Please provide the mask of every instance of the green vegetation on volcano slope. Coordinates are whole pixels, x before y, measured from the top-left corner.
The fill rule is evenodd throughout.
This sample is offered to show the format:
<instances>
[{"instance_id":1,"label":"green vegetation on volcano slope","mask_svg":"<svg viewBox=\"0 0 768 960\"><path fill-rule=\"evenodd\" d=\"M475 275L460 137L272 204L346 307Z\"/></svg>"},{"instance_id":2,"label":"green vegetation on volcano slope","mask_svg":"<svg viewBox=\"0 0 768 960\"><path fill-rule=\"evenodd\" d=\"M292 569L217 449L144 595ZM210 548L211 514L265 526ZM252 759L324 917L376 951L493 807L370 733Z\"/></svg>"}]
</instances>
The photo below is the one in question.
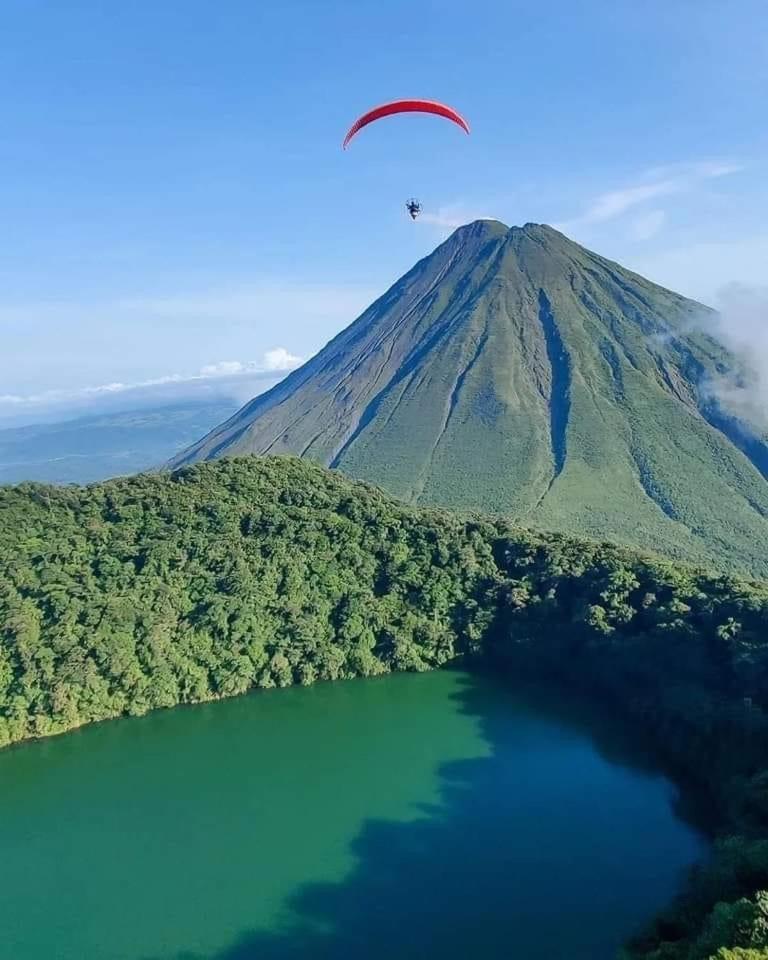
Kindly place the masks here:
<instances>
[{"instance_id":1,"label":"green vegetation on volcano slope","mask_svg":"<svg viewBox=\"0 0 768 960\"><path fill-rule=\"evenodd\" d=\"M763 956L768 944L764 889L768 890L768 646L768 587L693 571L605 544L536 535L501 522L408 508L373 489L299 460L243 458L185 468L173 474L121 479L86 488L18 487L0 489L0 737L4 743L60 732L91 721L241 693L251 688L440 666L461 654L486 656L500 671L536 673L601 696L617 714L646 731L680 772L696 781L718 813L723 838L713 865L698 876L686 895L635 948L638 955L661 960Z\"/></svg>"},{"instance_id":2,"label":"green vegetation on volcano slope","mask_svg":"<svg viewBox=\"0 0 768 960\"><path fill-rule=\"evenodd\" d=\"M499 514L534 528L615 541L697 563L768 578L768 439L720 407L712 384L738 374L737 360L702 330L712 326L714 311L659 286L580 246L550 227L534 224L510 228L491 220L465 225L417 265L317 355L176 458L174 466L231 454L296 454L382 487L406 502Z\"/></svg>"}]
</instances>

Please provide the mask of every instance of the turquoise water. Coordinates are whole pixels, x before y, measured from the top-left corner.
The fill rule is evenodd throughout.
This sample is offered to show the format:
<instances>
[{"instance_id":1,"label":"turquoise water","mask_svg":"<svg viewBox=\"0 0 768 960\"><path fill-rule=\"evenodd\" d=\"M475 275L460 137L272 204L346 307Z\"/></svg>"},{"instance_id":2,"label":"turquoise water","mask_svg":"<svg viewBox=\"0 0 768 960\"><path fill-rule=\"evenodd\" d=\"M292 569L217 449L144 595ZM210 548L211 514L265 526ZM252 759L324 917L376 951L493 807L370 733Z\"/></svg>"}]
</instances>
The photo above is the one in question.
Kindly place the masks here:
<instances>
[{"instance_id":1,"label":"turquoise water","mask_svg":"<svg viewBox=\"0 0 768 960\"><path fill-rule=\"evenodd\" d=\"M674 813L675 790L606 730L486 678L455 672L436 672L263 692L239 699L102 724L69 735L0 752L0 955L17 960L284 960L288 958L514 958L518 960L608 960L620 943L675 894L687 866L706 852L704 840Z\"/></svg>"}]
</instances>

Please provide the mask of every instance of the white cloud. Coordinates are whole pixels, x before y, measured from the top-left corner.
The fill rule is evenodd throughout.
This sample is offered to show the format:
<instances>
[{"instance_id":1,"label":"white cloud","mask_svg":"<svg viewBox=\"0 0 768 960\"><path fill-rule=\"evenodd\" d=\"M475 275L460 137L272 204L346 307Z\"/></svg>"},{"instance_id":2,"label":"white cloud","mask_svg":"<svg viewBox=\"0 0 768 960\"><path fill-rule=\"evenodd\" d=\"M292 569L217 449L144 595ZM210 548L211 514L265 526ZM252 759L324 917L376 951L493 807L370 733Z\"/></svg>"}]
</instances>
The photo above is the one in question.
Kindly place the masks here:
<instances>
[{"instance_id":1,"label":"white cloud","mask_svg":"<svg viewBox=\"0 0 768 960\"><path fill-rule=\"evenodd\" d=\"M457 202L439 207L435 212L423 211L416 222L440 228L442 232L451 231L476 220L495 220L496 218L485 213L481 213L461 202Z\"/></svg>"},{"instance_id":2,"label":"white cloud","mask_svg":"<svg viewBox=\"0 0 768 960\"><path fill-rule=\"evenodd\" d=\"M200 370L200 375L206 377L212 377L236 375L242 373L246 364L240 361L220 361L216 363L203 366Z\"/></svg>"},{"instance_id":3,"label":"white cloud","mask_svg":"<svg viewBox=\"0 0 768 960\"><path fill-rule=\"evenodd\" d=\"M129 383L117 382L67 389L52 389L33 394L0 394L0 406L21 407L48 407L60 404L67 404L100 396L124 393L175 384L190 384L202 381L221 380L247 376L258 377L279 372L286 372L300 365L304 361L281 346L267 351L261 361L221 361L203 366L196 374L171 374Z\"/></svg>"},{"instance_id":4,"label":"white cloud","mask_svg":"<svg viewBox=\"0 0 768 960\"><path fill-rule=\"evenodd\" d=\"M632 240L643 241L649 239L656 235L662 228L666 220L666 213L662 210L654 210L639 216L630 224L630 236Z\"/></svg>"},{"instance_id":5,"label":"white cloud","mask_svg":"<svg viewBox=\"0 0 768 960\"><path fill-rule=\"evenodd\" d=\"M290 371L303 362L303 358L292 354L285 347L278 347L265 352L261 363L253 361L221 361L203 366L194 379L224 377L266 372L279 372Z\"/></svg>"},{"instance_id":6,"label":"white cloud","mask_svg":"<svg viewBox=\"0 0 768 960\"><path fill-rule=\"evenodd\" d=\"M427 224L447 229L455 229L463 225L466 221L463 219L455 216L447 215L438 211L438 213L422 213L418 221L423 224Z\"/></svg>"},{"instance_id":7,"label":"white cloud","mask_svg":"<svg viewBox=\"0 0 768 960\"><path fill-rule=\"evenodd\" d=\"M717 297L718 312L707 324L708 331L713 335L741 360L747 373L743 381L738 384L724 378L713 385L713 389L726 407L764 429L768 428L768 288L752 287L744 284L732 283L721 289Z\"/></svg>"},{"instance_id":8,"label":"white cloud","mask_svg":"<svg viewBox=\"0 0 768 960\"><path fill-rule=\"evenodd\" d=\"M590 206L576 222L583 224L591 224L613 219L647 200L652 199L675 192L678 188L674 181L667 180L649 184L632 186L604 193L595 198Z\"/></svg>"},{"instance_id":9,"label":"white cloud","mask_svg":"<svg viewBox=\"0 0 768 960\"><path fill-rule=\"evenodd\" d=\"M557 225L557 229L567 232L583 227L613 220L630 210L652 199L686 192L704 181L738 172L742 168L734 164L704 161L696 163L671 165L651 169L639 178L639 182L596 195L582 214L574 219Z\"/></svg>"},{"instance_id":10,"label":"white cloud","mask_svg":"<svg viewBox=\"0 0 768 960\"><path fill-rule=\"evenodd\" d=\"M271 371L287 371L294 368L303 362L302 358L292 354L282 346L268 351L264 355L264 361L265 369Z\"/></svg>"},{"instance_id":11,"label":"white cloud","mask_svg":"<svg viewBox=\"0 0 768 960\"><path fill-rule=\"evenodd\" d=\"M646 170L644 175L646 179L660 180L682 176L704 179L714 178L739 172L743 169L743 165L716 161L701 161L692 163L681 163L662 165Z\"/></svg>"}]
</instances>

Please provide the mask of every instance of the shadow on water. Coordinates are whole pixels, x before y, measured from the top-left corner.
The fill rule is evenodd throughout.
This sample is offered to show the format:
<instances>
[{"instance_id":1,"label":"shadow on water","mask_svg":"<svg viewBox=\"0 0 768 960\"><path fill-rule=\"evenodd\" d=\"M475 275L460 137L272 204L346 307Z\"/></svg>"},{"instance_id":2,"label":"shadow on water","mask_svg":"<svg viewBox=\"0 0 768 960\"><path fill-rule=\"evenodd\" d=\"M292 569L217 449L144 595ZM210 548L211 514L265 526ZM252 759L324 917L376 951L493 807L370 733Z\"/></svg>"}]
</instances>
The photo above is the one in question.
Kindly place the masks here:
<instances>
[{"instance_id":1,"label":"shadow on water","mask_svg":"<svg viewBox=\"0 0 768 960\"><path fill-rule=\"evenodd\" d=\"M521 689L484 676L464 674L456 699L457 709L477 721L489 749L486 756L445 764L440 770L440 804L418 807L411 822L368 821L351 845L356 866L342 882L305 884L290 896L280 923L269 929L246 930L238 940L219 952L153 956L144 960L331 960L411 958L513 958L517 960L609 960L629 936L673 895L691 861L706 849L701 839L673 823L668 811L670 801L680 816L692 813L663 779L648 750L634 742L608 717L585 703L569 701L529 685ZM630 780L655 785L657 806L667 813L643 827L687 834L687 841L675 853L637 836L624 865L619 861L628 851L616 845L616 838L644 820L628 818L614 805L592 816L592 823L605 819L605 835L577 837L580 805L600 805L601 778L582 796L578 774L590 755L604 757L606 771L619 766ZM522 771L512 758L526 748L526 725L545 726L554 742L565 742L565 770L531 754ZM542 805L525 787L520 776L552 782ZM660 847L678 863L673 869L660 867ZM627 787L627 803L642 805ZM541 729L530 743L541 743ZM511 816L515 830L504 830Z\"/></svg>"}]
</instances>

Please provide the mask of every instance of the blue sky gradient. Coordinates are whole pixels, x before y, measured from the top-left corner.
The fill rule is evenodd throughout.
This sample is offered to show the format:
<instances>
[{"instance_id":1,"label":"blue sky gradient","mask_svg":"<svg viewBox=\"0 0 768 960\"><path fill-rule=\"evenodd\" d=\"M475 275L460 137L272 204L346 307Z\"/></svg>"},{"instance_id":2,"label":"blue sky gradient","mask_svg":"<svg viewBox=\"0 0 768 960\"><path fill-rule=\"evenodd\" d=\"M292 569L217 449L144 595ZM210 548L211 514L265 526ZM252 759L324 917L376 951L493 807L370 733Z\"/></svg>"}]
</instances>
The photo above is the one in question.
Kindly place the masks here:
<instances>
[{"instance_id":1,"label":"blue sky gradient","mask_svg":"<svg viewBox=\"0 0 768 960\"><path fill-rule=\"evenodd\" d=\"M642 4L597 0L570 2L347 0L103 2L4 0L0 13L0 303L0 416L51 390L61 399L89 386L191 376L224 361L270 367L264 353L281 347L291 357L309 356L460 222L480 216L558 224L573 238L684 293L712 301L727 282L764 283L768 258L765 91L768 79L768 7L764 1L656 0ZM367 128L344 153L340 142L353 119L373 104L402 95L442 99L458 108L473 125L470 138L440 119L408 115ZM412 194L423 200L427 215L412 225L402 204Z\"/></svg>"}]
</instances>

